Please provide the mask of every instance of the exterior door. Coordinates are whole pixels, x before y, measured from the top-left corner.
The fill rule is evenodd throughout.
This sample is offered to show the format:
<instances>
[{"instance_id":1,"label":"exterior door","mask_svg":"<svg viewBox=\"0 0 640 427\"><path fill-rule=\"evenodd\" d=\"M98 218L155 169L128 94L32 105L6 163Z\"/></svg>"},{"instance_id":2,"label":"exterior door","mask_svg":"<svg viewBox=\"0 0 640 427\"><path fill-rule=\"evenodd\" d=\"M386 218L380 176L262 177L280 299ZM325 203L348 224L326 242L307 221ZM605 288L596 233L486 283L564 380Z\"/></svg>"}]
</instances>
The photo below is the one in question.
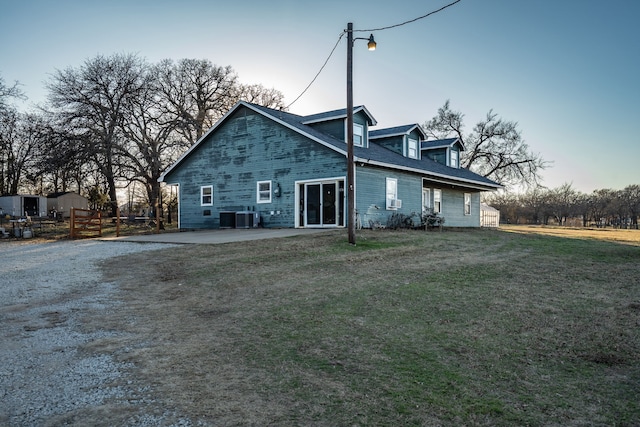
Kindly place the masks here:
<instances>
[{"instance_id":1,"label":"exterior door","mask_svg":"<svg viewBox=\"0 0 640 427\"><path fill-rule=\"evenodd\" d=\"M304 226L309 227L332 227L340 225L343 217L344 204L341 200L345 191L339 192L344 189L343 184L341 187L337 181L329 181L331 182L309 183L305 184L300 188L304 187L303 198L303 211Z\"/></svg>"},{"instance_id":2,"label":"exterior door","mask_svg":"<svg viewBox=\"0 0 640 427\"><path fill-rule=\"evenodd\" d=\"M305 189L306 196L305 197L306 203L305 210L306 208L305 217L305 226L321 225L321 184L306 184Z\"/></svg>"}]
</instances>

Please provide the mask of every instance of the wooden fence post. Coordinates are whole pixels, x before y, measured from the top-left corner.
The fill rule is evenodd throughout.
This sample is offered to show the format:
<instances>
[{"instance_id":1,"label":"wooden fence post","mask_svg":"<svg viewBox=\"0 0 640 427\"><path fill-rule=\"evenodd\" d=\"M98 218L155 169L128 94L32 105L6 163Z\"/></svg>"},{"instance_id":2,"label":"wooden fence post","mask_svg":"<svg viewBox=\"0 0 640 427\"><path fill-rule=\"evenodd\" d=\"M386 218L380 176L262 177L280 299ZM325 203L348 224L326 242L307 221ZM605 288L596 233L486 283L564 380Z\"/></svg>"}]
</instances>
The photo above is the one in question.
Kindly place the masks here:
<instances>
[{"instance_id":1,"label":"wooden fence post","mask_svg":"<svg viewBox=\"0 0 640 427\"><path fill-rule=\"evenodd\" d=\"M159 207L159 203L158 199L156 199L155 206L155 210L156 228L156 234L159 234L160 232L160 224Z\"/></svg>"},{"instance_id":2,"label":"wooden fence post","mask_svg":"<svg viewBox=\"0 0 640 427\"><path fill-rule=\"evenodd\" d=\"M120 235L120 210L118 206L116 209L116 236L119 237Z\"/></svg>"},{"instance_id":3,"label":"wooden fence post","mask_svg":"<svg viewBox=\"0 0 640 427\"><path fill-rule=\"evenodd\" d=\"M72 207L70 213L70 238L73 239L74 237L74 233L75 215L75 208Z\"/></svg>"}]
</instances>

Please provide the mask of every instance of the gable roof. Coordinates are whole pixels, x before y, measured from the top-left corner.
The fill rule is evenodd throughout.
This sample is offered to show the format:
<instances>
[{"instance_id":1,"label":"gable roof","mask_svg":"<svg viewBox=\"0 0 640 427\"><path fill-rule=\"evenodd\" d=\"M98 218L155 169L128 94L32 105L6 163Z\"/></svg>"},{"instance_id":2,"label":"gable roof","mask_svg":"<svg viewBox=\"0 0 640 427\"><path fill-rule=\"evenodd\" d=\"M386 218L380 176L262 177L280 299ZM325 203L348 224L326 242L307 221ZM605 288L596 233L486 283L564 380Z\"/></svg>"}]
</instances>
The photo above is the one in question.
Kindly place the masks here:
<instances>
[{"instance_id":1,"label":"gable roof","mask_svg":"<svg viewBox=\"0 0 640 427\"><path fill-rule=\"evenodd\" d=\"M346 109L341 109L305 116L303 117L302 124L309 124L338 119L346 118L347 114L347 110ZM377 124L377 122L375 119L365 106L358 106L354 108L354 115L361 111L363 111L367 117L369 126L373 126Z\"/></svg>"},{"instance_id":2,"label":"gable roof","mask_svg":"<svg viewBox=\"0 0 640 427\"><path fill-rule=\"evenodd\" d=\"M370 130L368 136L369 136L369 140L389 137L406 135L417 129L422 139L426 139L426 134L421 127L417 124L410 124L408 125L398 126L384 129Z\"/></svg>"},{"instance_id":3,"label":"gable roof","mask_svg":"<svg viewBox=\"0 0 640 427\"><path fill-rule=\"evenodd\" d=\"M411 159L379 145L371 142L368 147L354 147L354 162L361 164L368 164L386 168L406 171L421 174L431 179L449 183L455 183L482 190L501 189L501 185L489 179L474 173L466 169L457 169L446 166L427 158L421 159ZM247 108L343 155L347 155L346 145L344 141L318 131L307 124L309 116L301 116L280 110L276 110L243 101L240 101L230 110L171 166L160 176L159 181L163 182L166 176L170 173L221 125L239 108ZM337 110L313 116L341 118L340 111L346 112L346 110ZM366 112L365 107L357 107L353 110L360 108ZM327 118L313 122L330 120Z\"/></svg>"},{"instance_id":4,"label":"gable roof","mask_svg":"<svg viewBox=\"0 0 640 427\"><path fill-rule=\"evenodd\" d=\"M458 136L453 138L441 139L437 140L423 141L421 143L421 150L427 150L441 148L446 148L451 147L457 143L461 145L463 151L465 151L464 145Z\"/></svg>"}]
</instances>

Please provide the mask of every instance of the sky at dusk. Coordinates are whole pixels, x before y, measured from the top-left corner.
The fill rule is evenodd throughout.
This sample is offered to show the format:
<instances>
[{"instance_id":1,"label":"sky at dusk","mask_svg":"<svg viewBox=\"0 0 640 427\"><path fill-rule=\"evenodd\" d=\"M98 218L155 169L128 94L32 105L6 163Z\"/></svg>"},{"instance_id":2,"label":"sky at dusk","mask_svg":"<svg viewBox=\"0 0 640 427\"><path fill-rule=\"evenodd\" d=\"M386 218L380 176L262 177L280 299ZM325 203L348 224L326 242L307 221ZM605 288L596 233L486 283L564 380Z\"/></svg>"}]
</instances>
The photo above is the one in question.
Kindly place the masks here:
<instances>
[{"instance_id":1,"label":"sky at dusk","mask_svg":"<svg viewBox=\"0 0 640 427\"><path fill-rule=\"evenodd\" d=\"M567 183L586 193L603 188L621 189L640 182L640 25L640 0L464 0L430 17L391 29L373 31L378 47L369 53L363 40L354 44L354 105L365 105L378 122L377 128L425 122L449 99L452 109L464 112L467 132L491 110L506 120L517 121L528 146L552 164L543 172L544 184L551 189ZM299 0L242 1L194 0L113 0L98 2L82 0L0 0L0 74L7 85L19 80L29 101L18 106L25 111L47 100L44 84L56 69L75 68L99 54L135 53L151 62L187 58L207 59L218 66L232 65L242 83L257 84L282 91L288 105L306 88L323 64L349 22L353 22L357 37L369 37L370 30L402 23L442 7L454 0L385 1L329 0L310 2ZM346 106L346 41L343 37L317 81L288 111L303 115L341 108Z\"/></svg>"}]
</instances>

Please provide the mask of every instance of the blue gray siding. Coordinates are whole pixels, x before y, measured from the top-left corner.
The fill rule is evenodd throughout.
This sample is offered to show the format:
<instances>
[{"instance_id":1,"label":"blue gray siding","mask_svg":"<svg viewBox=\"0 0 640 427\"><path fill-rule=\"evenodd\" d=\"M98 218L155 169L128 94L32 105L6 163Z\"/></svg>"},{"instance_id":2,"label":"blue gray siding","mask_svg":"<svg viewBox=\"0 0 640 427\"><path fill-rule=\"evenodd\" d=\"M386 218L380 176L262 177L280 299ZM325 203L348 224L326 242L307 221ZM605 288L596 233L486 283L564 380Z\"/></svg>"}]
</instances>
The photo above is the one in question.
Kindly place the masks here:
<instances>
[{"instance_id":1,"label":"blue gray siding","mask_svg":"<svg viewBox=\"0 0 640 427\"><path fill-rule=\"evenodd\" d=\"M420 175L372 167L358 167L356 178L356 208L361 218L364 227L369 227L369 220L386 225L388 217L395 212L407 215L415 214L414 221L417 226L422 209L422 197L423 181ZM448 188L435 184L425 184L431 190L431 200L433 204L433 189L440 189L442 193L442 210L441 214L445 219L445 226L452 227L480 227L480 193ZM387 178L397 178L398 190L398 199L402 200L402 208L395 210L386 210L386 178ZM464 215L464 192L471 193L471 215Z\"/></svg>"},{"instance_id":2,"label":"blue gray siding","mask_svg":"<svg viewBox=\"0 0 640 427\"><path fill-rule=\"evenodd\" d=\"M331 136L346 143L347 138L345 133L346 127L346 117L337 119L314 123L309 124L309 126L318 131ZM364 112L361 111L353 115L354 124L358 124L363 126L364 147L368 146L368 124L367 117Z\"/></svg>"},{"instance_id":3,"label":"blue gray siding","mask_svg":"<svg viewBox=\"0 0 640 427\"><path fill-rule=\"evenodd\" d=\"M374 140L377 144L397 153L404 156L404 152L405 140L404 135L400 135L398 136L389 137L385 138L381 138Z\"/></svg>"},{"instance_id":4,"label":"blue gray siding","mask_svg":"<svg viewBox=\"0 0 640 427\"><path fill-rule=\"evenodd\" d=\"M471 211L470 215L465 215L464 210L464 193L469 191L441 188L436 185L430 189L442 189L442 210L441 214L445 219L445 227L480 227L480 192L471 192Z\"/></svg>"},{"instance_id":5,"label":"blue gray siding","mask_svg":"<svg viewBox=\"0 0 640 427\"><path fill-rule=\"evenodd\" d=\"M444 165L448 165L447 158L446 159L447 149L445 148L440 148L442 149L437 149L425 151L423 151L422 155L427 157L434 161Z\"/></svg>"},{"instance_id":6,"label":"blue gray siding","mask_svg":"<svg viewBox=\"0 0 640 427\"><path fill-rule=\"evenodd\" d=\"M216 129L214 133L186 158L182 162L181 167L168 174L164 181L173 184L179 184L180 228L219 228L219 212L224 211L239 211L244 210L259 211L264 227L294 227L297 210L295 204L295 181L346 175L346 161L344 156L248 109L241 108ZM272 203L258 204L256 200L256 189L257 181L271 180L273 186L279 184L282 196L272 198ZM201 206L200 187L213 184L213 206Z\"/></svg>"},{"instance_id":7,"label":"blue gray siding","mask_svg":"<svg viewBox=\"0 0 640 427\"><path fill-rule=\"evenodd\" d=\"M415 220L419 221L418 217L422 210L422 178L417 175L373 167L358 167L356 178L356 209L360 214L364 228L369 226L369 220L383 224L386 224L388 217L395 212L407 215L416 214ZM397 188L398 199L402 200L402 208L395 210L386 210L386 178L393 178L397 179L398 190Z\"/></svg>"}]
</instances>

